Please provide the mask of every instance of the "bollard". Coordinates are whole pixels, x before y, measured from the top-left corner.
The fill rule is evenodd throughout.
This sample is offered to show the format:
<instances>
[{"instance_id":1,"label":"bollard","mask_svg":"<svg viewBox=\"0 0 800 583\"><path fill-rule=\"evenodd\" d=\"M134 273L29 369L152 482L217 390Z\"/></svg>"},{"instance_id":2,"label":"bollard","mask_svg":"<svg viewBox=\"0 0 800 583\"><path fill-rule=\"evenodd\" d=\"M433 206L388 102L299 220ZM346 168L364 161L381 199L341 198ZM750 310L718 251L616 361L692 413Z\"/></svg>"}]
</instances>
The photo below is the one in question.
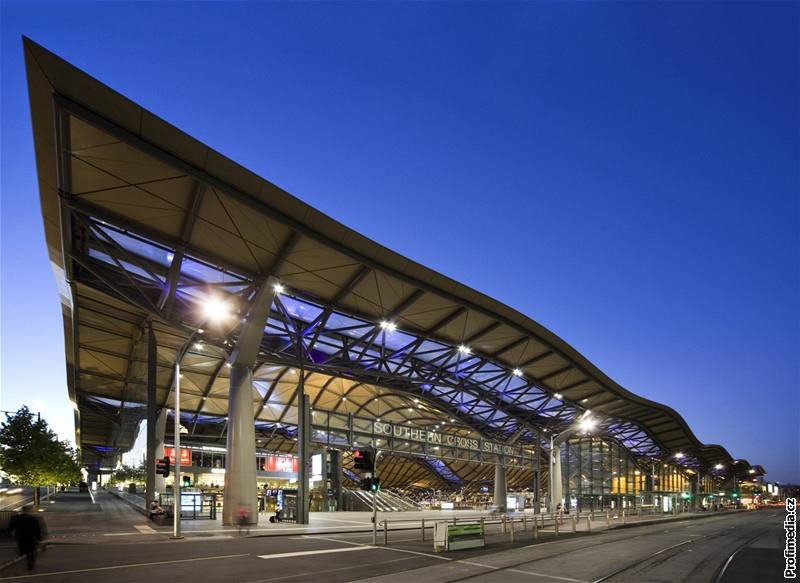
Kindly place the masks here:
<instances>
[{"instance_id":1,"label":"bollard","mask_svg":"<svg viewBox=\"0 0 800 583\"><path fill-rule=\"evenodd\" d=\"M422 542L425 542L425 518L422 518L421 521L421 538Z\"/></svg>"},{"instance_id":2,"label":"bollard","mask_svg":"<svg viewBox=\"0 0 800 583\"><path fill-rule=\"evenodd\" d=\"M522 520L523 528L523 532L527 532L527 516L523 514Z\"/></svg>"},{"instance_id":3,"label":"bollard","mask_svg":"<svg viewBox=\"0 0 800 583\"><path fill-rule=\"evenodd\" d=\"M587 530L590 534L591 533L592 521L591 516L587 516Z\"/></svg>"},{"instance_id":4,"label":"bollard","mask_svg":"<svg viewBox=\"0 0 800 583\"><path fill-rule=\"evenodd\" d=\"M606 528L609 529L610 527L610 519L609 512L607 509L605 519L606 517Z\"/></svg>"},{"instance_id":5,"label":"bollard","mask_svg":"<svg viewBox=\"0 0 800 583\"><path fill-rule=\"evenodd\" d=\"M510 519L510 542L515 542L515 541L514 518L512 516Z\"/></svg>"},{"instance_id":6,"label":"bollard","mask_svg":"<svg viewBox=\"0 0 800 583\"><path fill-rule=\"evenodd\" d=\"M507 524L506 517L504 516L501 517L502 529L502 533L505 534L507 533Z\"/></svg>"},{"instance_id":7,"label":"bollard","mask_svg":"<svg viewBox=\"0 0 800 583\"><path fill-rule=\"evenodd\" d=\"M388 521L384 521L383 525L384 529L384 546L388 546Z\"/></svg>"},{"instance_id":8,"label":"bollard","mask_svg":"<svg viewBox=\"0 0 800 583\"><path fill-rule=\"evenodd\" d=\"M544 529L545 523L544 525L545 521L544 514L542 514L541 517L541 528Z\"/></svg>"},{"instance_id":9,"label":"bollard","mask_svg":"<svg viewBox=\"0 0 800 583\"><path fill-rule=\"evenodd\" d=\"M622 512L622 521L623 525L626 524L626 510L623 509Z\"/></svg>"},{"instance_id":10,"label":"bollard","mask_svg":"<svg viewBox=\"0 0 800 583\"><path fill-rule=\"evenodd\" d=\"M559 526L558 521L554 521L555 536L557 537L559 533Z\"/></svg>"},{"instance_id":11,"label":"bollard","mask_svg":"<svg viewBox=\"0 0 800 583\"><path fill-rule=\"evenodd\" d=\"M577 529L577 517L574 515L573 514L571 518L572 520L572 530L573 534L575 534Z\"/></svg>"},{"instance_id":12,"label":"bollard","mask_svg":"<svg viewBox=\"0 0 800 583\"><path fill-rule=\"evenodd\" d=\"M533 539L538 542L539 534L538 527L538 523L535 519L534 521L533 528Z\"/></svg>"},{"instance_id":13,"label":"bollard","mask_svg":"<svg viewBox=\"0 0 800 583\"><path fill-rule=\"evenodd\" d=\"M482 536L486 537L485 536L486 534L485 527L485 519L486 518L482 517L480 519L481 532Z\"/></svg>"}]
</instances>

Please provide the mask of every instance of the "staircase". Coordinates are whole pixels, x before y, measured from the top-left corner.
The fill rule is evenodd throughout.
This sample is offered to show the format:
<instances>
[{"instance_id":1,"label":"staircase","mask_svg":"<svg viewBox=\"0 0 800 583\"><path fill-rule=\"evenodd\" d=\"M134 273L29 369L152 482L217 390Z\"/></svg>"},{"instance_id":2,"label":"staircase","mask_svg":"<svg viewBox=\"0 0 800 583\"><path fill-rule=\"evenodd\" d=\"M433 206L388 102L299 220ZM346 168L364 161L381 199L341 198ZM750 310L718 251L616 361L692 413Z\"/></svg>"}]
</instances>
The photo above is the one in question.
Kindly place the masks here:
<instances>
[{"instance_id":1,"label":"staircase","mask_svg":"<svg viewBox=\"0 0 800 583\"><path fill-rule=\"evenodd\" d=\"M415 510L420 509L416 505L409 501L404 499L389 491L381 491L377 493L375 501L378 511L385 512L395 512ZM344 489L344 509L350 511L372 511L372 493L360 490L348 489Z\"/></svg>"}]
</instances>

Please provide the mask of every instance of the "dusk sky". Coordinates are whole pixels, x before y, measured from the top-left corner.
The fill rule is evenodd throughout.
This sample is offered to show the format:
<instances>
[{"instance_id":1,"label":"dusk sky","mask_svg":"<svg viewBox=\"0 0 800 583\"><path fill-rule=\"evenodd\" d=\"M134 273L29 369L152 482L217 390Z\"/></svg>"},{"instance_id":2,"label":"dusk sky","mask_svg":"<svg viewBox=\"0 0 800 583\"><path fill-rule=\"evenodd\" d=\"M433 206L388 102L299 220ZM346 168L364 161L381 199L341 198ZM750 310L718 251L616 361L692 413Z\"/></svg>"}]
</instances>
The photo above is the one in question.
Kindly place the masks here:
<instances>
[{"instance_id":1,"label":"dusk sky","mask_svg":"<svg viewBox=\"0 0 800 583\"><path fill-rule=\"evenodd\" d=\"M42 413L64 438L75 437L67 391L59 296L44 245L21 38L24 34L171 123L352 228L402 254L504 302L556 332L625 388L678 410L701 441L724 445L732 455L766 467L769 480L800 482L800 236L800 111L799 3L423 3L167 4L2 2L2 155L1 410L13 410L24 404Z\"/></svg>"}]
</instances>

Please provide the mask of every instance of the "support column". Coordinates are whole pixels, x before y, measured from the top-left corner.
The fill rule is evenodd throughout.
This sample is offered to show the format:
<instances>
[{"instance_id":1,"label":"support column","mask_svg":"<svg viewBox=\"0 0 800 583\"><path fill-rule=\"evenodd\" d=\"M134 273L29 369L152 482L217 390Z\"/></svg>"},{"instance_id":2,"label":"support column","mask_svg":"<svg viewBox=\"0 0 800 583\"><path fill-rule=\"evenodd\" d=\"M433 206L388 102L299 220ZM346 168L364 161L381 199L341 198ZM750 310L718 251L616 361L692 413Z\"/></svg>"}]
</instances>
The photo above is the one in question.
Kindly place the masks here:
<instances>
[{"instance_id":1,"label":"support column","mask_svg":"<svg viewBox=\"0 0 800 583\"><path fill-rule=\"evenodd\" d=\"M562 489L562 476L561 467L560 444L557 444L552 447L550 454L554 463L551 464L552 469L550 479L550 512L555 514L558 504L562 503L563 496Z\"/></svg>"},{"instance_id":2,"label":"support column","mask_svg":"<svg viewBox=\"0 0 800 583\"><path fill-rule=\"evenodd\" d=\"M168 414L166 407L160 410L156 419L155 426L154 449L153 460L164 457L164 443L165 439ZM160 475L155 475L154 486L154 493L156 494L165 492L165 478Z\"/></svg>"},{"instance_id":3,"label":"support column","mask_svg":"<svg viewBox=\"0 0 800 583\"><path fill-rule=\"evenodd\" d=\"M342 458L340 450L329 450L327 455L330 455L329 474L329 478L333 495L336 502L336 509L340 511L343 510L342 489Z\"/></svg>"},{"instance_id":4,"label":"support column","mask_svg":"<svg viewBox=\"0 0 800 583\"><path fill-rule=\"evenodd\" d=\"M310 413L308 397L304 392L304 371L301 371L298 392L298 439L297 444L298 466L297 511L296 524L309 524L309 480L310 474L308 470L310 445Z\"/></svg>"},{"instance_id":5,"label":"support column","mask_svg":"<svg viewBox=\"0 0 800 583\"><path fill-rule=\"evenodd\" d=\"M507 512L507 492L506 473L502 458L498 458L495 468L494 491L494 506L498 512Z\"/></svg>"},{"instance_id":6,"label":"support column","mask_svg":"<svg viewBox=\"0 0 800 583\"><path fill-rule=\"evenodd\" d=\"M156 452L156 434L157 412L156 406L157 346L152 324L148 322L147 367L147 406L146 429L146 458L145 462L146 480L145 485L148 508L150 501L156 497L156 479L155 466L157 457Z\"/></svg>"},{"instance_id":7,"label":"support column","mask_svg":"<svg viewBox=\"0 0 800 583\"><path fill-rule=\"evenodd\" d=\"M223 525L236 524L241 510L246 510L249 524L258 524L258 512L256 474L253 384L252 373L264 332L264 328L274 296L273 288L277 281L271 277L264 281L255 296L242 326L236 346L230 358L230 386L229 390L226 466L223 501Z\"/></svg>"}]
</instances>

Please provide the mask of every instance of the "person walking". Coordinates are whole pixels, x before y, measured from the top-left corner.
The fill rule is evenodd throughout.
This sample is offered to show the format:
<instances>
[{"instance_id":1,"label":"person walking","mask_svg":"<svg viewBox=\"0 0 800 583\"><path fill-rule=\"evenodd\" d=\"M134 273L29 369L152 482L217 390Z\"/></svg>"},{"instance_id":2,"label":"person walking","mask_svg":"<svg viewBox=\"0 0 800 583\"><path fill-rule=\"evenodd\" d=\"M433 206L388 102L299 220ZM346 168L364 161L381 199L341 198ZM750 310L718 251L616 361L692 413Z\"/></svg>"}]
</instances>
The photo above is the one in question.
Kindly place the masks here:
<instances>
[{"instance_id":1,"label":"person walking","mask_svg":"<svg viewBox=\"0 0 800 583\"><path fill-rule=\"evenodd\" d=\"M246 528L246 532L249 536L250 532L249 513L248 507L241 505L238 510L237 514L238 532L241 535L243 528Z\"/></svg>"},{"instance_id":2,"label":"person walking","mask_svg":"<svg viewBox=\"0 0 800 583\"><path fill-rule=\"evenodd\" d=\"M22 512L16 515L11 519L8 530L13 535L17 542L20 556L24 554L27 558L27 565L29 570L33 569L35 565L37 546L43 538L43 529L39 518L32 513L32 508L29 504L22 508Z\"/></svg>"}]
</instances>

